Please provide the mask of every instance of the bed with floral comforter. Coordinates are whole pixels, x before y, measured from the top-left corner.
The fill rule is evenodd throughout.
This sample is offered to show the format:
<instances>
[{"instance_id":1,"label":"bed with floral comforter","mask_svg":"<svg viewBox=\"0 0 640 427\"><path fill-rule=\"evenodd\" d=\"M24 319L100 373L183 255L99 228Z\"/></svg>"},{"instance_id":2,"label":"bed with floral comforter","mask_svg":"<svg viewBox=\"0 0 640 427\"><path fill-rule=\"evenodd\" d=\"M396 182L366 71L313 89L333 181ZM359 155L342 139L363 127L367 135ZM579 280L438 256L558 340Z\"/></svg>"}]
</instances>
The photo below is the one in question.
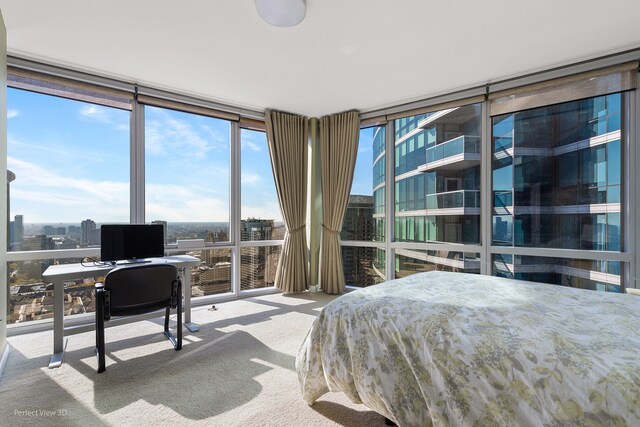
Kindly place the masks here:
<instances>
[{"instance_id":1,"label":"bed with floral comforter","mask_svg":"<svg viewBox=\"0 0 640 427\"><path fill-rule=\"evenodd\" d=\"M353 402L362 403L402 426L489 426L640 425L640 298L636 296L589 291L551 285L459 273L427 272L361 289L339 297L324 308L314 322L297 355L296 368L304 399L310 404L329 391L343 391Z\"/></svg>"}]
</instances>

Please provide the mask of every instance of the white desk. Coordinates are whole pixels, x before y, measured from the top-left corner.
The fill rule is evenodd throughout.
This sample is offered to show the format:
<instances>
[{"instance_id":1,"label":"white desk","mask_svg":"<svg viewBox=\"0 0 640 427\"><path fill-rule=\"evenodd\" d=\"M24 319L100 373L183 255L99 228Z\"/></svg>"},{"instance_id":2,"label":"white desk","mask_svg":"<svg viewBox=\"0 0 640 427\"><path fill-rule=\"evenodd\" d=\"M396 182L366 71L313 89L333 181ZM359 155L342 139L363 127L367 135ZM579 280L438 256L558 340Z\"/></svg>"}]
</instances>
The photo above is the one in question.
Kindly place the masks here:
<instances>
[{"instance_id":1,"label":"white desk","mask_svg":"<svg viewBox=\"0 0 640 427\"><path fill-rule=\"evenodd\" d=\"M83 266L78 263L56 265L48 267L42 276L44 280L52 282L54 286L54 295L53 302L54 322L53 353L50 360L49 368L58 368L62 363L67 340L64 336L64 285L65 281L105 275L116 266ZM198 326L192 323L190 318L191 304L191 273L185 268L199 265L201 261L197 258L186 255L176 255L159 258L153 258L151 263L166 263L174 265L183 273L184 313L184 324L187 329L192 332L198 331ZM131 264L132 266L141 264Z\"/></svg>"}]
</instances>

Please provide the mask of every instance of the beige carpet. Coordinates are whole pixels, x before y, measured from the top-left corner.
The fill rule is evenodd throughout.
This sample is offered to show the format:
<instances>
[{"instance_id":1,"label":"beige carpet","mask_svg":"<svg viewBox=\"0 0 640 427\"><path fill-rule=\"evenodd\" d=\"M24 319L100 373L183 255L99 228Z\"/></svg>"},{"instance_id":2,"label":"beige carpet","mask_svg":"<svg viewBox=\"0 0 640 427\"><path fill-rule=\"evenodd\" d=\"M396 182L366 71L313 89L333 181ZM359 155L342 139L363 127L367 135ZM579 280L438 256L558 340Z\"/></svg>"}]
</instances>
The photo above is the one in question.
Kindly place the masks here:
<instances>
[{"instance_id":1,"label":"beige carpet","mask_svg":"<svg viewBox=\"0 0 640 427\"><path fill-rule=\"evenodd\" d=\"M175 352L162 333L162 318L106 329L107 371L99 376L95 371L97 364L93 351L95 340L93 332L70 336L63 367L49 370L47 366L52 346L52 333L46 332L8 338L11 350L0 385L0 425L93 426L178 426L189 425L224 426L383 426L385 419L364 406L351 403L342 393L329 393L311 407L302 399L294 367L295 355L312 321L320 310L332 297L317 292L289 296L278 294L218 304L215 312L204 306L192 310L192 320L201 326L198 333L185 332L182 351Z\"/></svg>"}]
</instances>

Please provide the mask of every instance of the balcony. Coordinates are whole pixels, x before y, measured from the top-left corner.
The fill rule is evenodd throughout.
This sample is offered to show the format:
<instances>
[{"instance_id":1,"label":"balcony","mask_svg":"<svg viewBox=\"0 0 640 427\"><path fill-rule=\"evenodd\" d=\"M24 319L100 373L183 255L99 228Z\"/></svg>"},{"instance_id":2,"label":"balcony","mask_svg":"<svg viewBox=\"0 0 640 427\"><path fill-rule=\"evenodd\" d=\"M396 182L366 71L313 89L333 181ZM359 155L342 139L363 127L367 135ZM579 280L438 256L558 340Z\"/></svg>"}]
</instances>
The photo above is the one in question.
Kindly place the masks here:
<instances>
[{"instance_id":1,"label":"balcony","mask_svg":"<svg viewBox=\"0 0 640 427\"><path fill-rule=\"evenodd\" d=\"M456 170L463 170L480 164L480 138L476 136L463 135L426 149L426 163L418 167L419 172L426 172L439 169Z\"/></svg>"},{"instance_id":2,"label":"balcony","mask_svg":"<svg viewBox=\"0 0 640 427\"><path fill-rule=\"evenodd\" d=\"M426 215L479 215L480 211L480 190L459 190L454 191L431 194L426 195Z\"/></svg>"}]
</instances>

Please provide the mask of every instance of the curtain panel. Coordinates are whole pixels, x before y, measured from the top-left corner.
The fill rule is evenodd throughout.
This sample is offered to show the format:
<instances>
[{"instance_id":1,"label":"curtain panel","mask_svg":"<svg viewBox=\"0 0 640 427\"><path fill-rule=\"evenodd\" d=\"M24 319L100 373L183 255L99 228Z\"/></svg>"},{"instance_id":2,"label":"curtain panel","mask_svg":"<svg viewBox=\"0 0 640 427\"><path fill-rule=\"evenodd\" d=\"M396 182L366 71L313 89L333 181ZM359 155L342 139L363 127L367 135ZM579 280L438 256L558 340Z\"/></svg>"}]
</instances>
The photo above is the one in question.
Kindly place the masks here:
<instances>
[{"instance_id":1,"label":"curtain panel","mask_svg":"<svg viewBox=\"0 0 640 427\"><path fill-rule=\"evenodd\" d=\"M345 281L340 241L339 236L347 205L351 188L358 148L360 117L356 110L343 113L322 117L320 121L321 171L322 199L322 212L323 220L319 268L319 282L322 290L326 293L332 294L343 293L345 286Z\"/></svg>"},{"instance_id":2,"label":"curtain panel","mask_svg":"<svg viewBox=\"0 0 640 427\"><path fill-rule=\"evenodd\" d=\"M274 111L266 111L265 116L268 145L276 189L279 203L284 222L287 230L278 263L275 279L275 286L286 293L302 292L308 288L308 251L306 237L307 175L308 143L308 121L306 117Z\"/></svg>"}]
</instances>

